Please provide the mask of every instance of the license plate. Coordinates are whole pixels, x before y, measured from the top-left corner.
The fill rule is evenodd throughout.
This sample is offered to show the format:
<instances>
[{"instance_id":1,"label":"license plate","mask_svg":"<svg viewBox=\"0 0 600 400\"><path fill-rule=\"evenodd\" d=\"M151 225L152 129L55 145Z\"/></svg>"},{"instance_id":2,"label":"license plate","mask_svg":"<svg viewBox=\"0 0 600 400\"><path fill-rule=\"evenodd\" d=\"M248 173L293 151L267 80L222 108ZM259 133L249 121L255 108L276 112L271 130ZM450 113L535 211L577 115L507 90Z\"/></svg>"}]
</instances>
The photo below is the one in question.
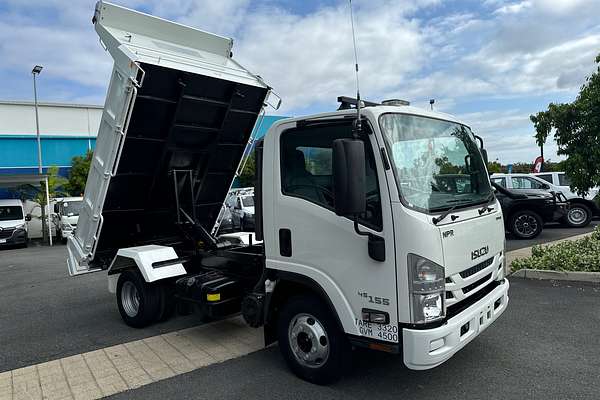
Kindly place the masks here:
<instances>
[{"instance_id":1,"label":"license plate","mask_svg":"<svg viewBox=\"0 0 600 400\"><path fill-rule=\"evenodd\" d=\"M8 241L5 239L0 239L0 244L6 243Z\"/></svg>"}]
</instances>

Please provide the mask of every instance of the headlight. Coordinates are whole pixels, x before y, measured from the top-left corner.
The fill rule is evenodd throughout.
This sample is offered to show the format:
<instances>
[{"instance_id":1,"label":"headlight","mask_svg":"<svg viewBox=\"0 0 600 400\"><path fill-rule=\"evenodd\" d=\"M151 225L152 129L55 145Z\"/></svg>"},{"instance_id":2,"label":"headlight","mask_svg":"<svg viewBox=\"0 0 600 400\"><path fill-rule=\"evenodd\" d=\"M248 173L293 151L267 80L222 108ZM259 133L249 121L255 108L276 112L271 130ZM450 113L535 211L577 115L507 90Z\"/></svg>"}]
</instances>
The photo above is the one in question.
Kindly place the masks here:
<instances>
[{"instance_id":1,"label":"headlight","mask_svg":"<svg viewBox=\"0 0 600 400\"><path fill-rule=\"evenodd\" d=\"M18 225L14 228L17 230L24 230L25 228L25 224L21 224L19 225Z\"/></svg>"},{"instance_id":2,"label":"headlight","mask_svg":"<svg viewBox=\"0 0 600 400\"><path fill-rule=\"evenodd\" d=\"M69 231L73 229L71 225L69 224L61 224L61 229L64 231Z\"/></svg>"},{"instance_id":3,"label":"headlight","mask_svg":"<svg viewBox=\"0 0 600 400\"><path fill-rule=\"evenodd\" d=\"M413 323L426 323L431 322L445 317L445 279L443 267L427 259L413 254L409 254L408 258L410 282L411 302L411 318Z\"/></svg>"}]
</instances>

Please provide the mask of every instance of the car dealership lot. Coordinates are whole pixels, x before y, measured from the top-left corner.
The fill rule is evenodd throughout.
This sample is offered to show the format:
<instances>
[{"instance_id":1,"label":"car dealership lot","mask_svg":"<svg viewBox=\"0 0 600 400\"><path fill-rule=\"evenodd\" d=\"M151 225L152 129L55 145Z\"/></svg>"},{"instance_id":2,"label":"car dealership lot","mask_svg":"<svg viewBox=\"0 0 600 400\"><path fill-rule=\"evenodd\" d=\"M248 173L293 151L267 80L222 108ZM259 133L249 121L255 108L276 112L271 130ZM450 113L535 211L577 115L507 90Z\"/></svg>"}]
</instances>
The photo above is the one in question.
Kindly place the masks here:
<instances>
[{"instance_id":1,"label":"car dealership lot","mask_svg":"<svg viewBox=\"0 0 600 400\"><path fill-rule=\"evenodd\" d=\"M514 278L511 282L509 307L493 329L488 330L440 367L427 371L411 371L404 366L401 357L377 352L355 351L354 367L343 380L329 387L317 386L301 381L287 370L277 348L269 348L242 358L211 366L114 396L115 399L247 399L367 399L458 399L598 399L598 373L600 366L600 349L596 335L590 335L600 324L600 316L597 311L600 300L600 288L593 285L526 280Z\"/></svg>"},{"instance_id":2,"label":"car dealership lot","mask_svg":"<svg viewBox=\"0 0 600 400\"><path fill-rule=\"evenodd\" d=\"M344 380L330 387L317 387L301 381L288 372L276 348L269 348L242 358L207 367L117 395L121 398L239 398L304 398L313 395L323 398L361 398L376 392L380 398L435 398L441 390L450 399L499 398L597 398L593 383L597 381L600 356L600 348L595 337L585 333L595 331L600 324L600 317L597 312L600 296L599 286L568 283L559 283L511 279L510 306L497 323L497 327L487 331L442 367L423 372L411 371L404 367L401 357L359 350L355 355L355 365L369 365L373 368L354 368ZM67 275L65 263L65 247L61 245L50 248L35 246L25 249L0 250L0 291L3 295L0 304L0 372L6 371L181 329L200 324L195 316L179 317L143 330L130 329L120 319L113 296L106 291L106 274L100 273L71 278ZM561 227L545 230L554 232L553 239L564 234ZM434 380L440 385L428 385Z\"/></svg>"},{"instance_id":3,"label":"car dealership lot","mask_svg":"<svg viewBox=\"0 0 600 400\"><path fill-rule=\"evenodd\" d=\"M518 240L514 239L509 235L507 235L506 250L510 251L532 246L538 244L542 244L562 239L569 237L592 232L596 226L600 225L600 220L594 220L587 226L583 228L570 228L558 223L546 224L541 234L536 238L529 240Z\"/></svg>"},{"instance_id":4,"label":"car dealership lot","mask_svg":"<svg viewBox=\"0 0 600 400\"><path fill-rule=\"evenodd\" d=\"M0 291L1 295L0 308L0 372L96 349L198 324L198 320L192 316L175 318L142 330L137 330L124 325L116 309L116 300L107 290L106 273L90 274L73 278L68 276L66 264L66 247L62 245L51 247L32 246L26 249L0 249Z\"/></svg>"}]
</instances>

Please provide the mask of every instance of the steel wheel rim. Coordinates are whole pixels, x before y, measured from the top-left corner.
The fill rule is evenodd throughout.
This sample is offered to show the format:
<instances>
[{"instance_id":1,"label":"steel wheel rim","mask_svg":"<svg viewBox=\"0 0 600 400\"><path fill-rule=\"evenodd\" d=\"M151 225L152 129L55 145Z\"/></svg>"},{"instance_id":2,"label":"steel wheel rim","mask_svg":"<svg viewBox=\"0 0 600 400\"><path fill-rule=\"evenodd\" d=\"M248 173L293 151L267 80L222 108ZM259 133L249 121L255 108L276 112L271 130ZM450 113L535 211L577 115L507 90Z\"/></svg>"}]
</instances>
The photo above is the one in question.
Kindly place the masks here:
<instances>
[{"instance_id":1,"label":"steel wheel rim","mask_svg":"<svg viewBox=\"0 0 600 400\"><path fill-rule=\"evenodd\" d=\"M136 317L139 311L140 298L139 293L136 286L130 281L126 281L122 286L121 295L121 301L123 308L125 312L129 317Z\"/></svg>"},{"instance_id":2,"label":"steel wheel rim","mask_svg":"<svg viewBox=\"0 0 600 400\"><path fill-rule=\"evenodd\" d=\"M538 223L536 218L529 214L523 214L516 219L514 225L516 230L520 235L528 237L534 235L538 228Z\"/></svg>"},{"instance_id":3,"label":"steel wheel rim","mask_svg":"<svg viewBox=\"0 0 600 400\"><path fill-rule=\"evenodd\" d=\"M568 220L573 224L574 224L578 225L583 223L587 218L587 213L583 209L579 207L575 207L575 208L570 209L568 213Z\"/></svg>"},{"instance_id":4,"label":"steel wheel rim","mask_svg":"<svg viewBox=\"0 0 600 400\"><path fill-rule=\"evenodd\" d=\"M324 327L320 321L310 314L302 313L295 316L290 322L288 330L288 338L291 350L297 361L302 365L311 368L318 368L325 364L329 356L329 339Z\"/></svg>"}]
</instances>

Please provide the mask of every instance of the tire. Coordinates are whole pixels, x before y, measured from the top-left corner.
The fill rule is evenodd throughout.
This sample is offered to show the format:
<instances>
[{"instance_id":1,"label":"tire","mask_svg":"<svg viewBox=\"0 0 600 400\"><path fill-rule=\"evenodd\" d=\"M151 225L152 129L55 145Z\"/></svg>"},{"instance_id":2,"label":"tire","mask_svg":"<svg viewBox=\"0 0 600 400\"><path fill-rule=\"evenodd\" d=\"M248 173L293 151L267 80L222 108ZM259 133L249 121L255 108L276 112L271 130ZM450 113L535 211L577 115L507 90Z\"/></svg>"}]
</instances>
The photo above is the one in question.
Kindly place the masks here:
<instances>
[{"instance_id":1,"label":"tire","mask_svg":"<svg viewBox=\"0 0 600 400\"><path fill-rule=\"evenodd\" d=\"M313 296L292 297L283 307L277 322L277 333L280 350L290 369L300 378L313 383L321 385L332 383L341 377L345 368L349 365L351 346L326 305Z\"/></svg>"},{"instance_id":2,"label":"tire","mask_svg":"<svg viewBox=\"0 0 600 400\"><path fill-rule=\"evenodd\" d=\"M116 290L118 308L124 322L128 325L135 328L142 328L151 324L161 317L161 289L159 285L146 283L141 275L138 271L124 271L119 277Z\"/></svg>"},{"instance_id":3,"label":"tire","mask_svg":"<svg viewBox=\"0 0 600 400\"><path fill-rule=\"evenodd\" d=\"M543 226L543 220L538 214L530 210L521 210L513 214L510 219L510 231L517 239L532 239L538 236L542 232Z\"/></svg>"},{"instance_id":4,"label":"tire","mask_svg":"<svg viewBox=\"0 0 600 400\"><path fill-rule=\"evenodd\" d=\"M176 303L174 295L174 288L164 283L160 285L160 310L157 319L158 322L163 322L167 320L172 317L175 312L176 308Z\"/></svg>"},{"instance_id":5,"label":"tire","mask_svg":"<svg viewBox=\"0 0 600 400\"><path fill-rule=\"evenodd\" d=\"M564 219L564 221L569 227L576 228L582 228L588 225L591 221L593 216L590 208L586 205L579 203L571 203L567 215Z\"/></svg>"}]
</instances>

